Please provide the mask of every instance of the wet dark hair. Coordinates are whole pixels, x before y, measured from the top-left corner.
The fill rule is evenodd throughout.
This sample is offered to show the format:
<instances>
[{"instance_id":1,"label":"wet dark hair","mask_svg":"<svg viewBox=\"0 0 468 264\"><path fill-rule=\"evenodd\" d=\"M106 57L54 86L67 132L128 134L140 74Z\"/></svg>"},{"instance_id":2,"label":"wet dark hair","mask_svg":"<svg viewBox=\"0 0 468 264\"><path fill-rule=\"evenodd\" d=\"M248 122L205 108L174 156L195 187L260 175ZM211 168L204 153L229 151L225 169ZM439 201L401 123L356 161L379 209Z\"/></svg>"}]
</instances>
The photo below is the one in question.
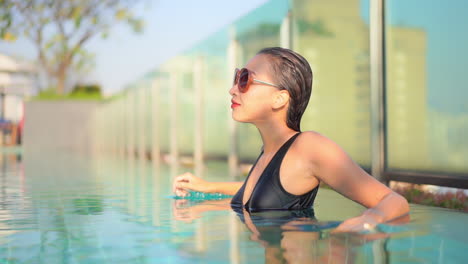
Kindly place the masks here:
<instances>
[{"instance_id":1,"label":"wet dark hair","mask_svg":"<svg viewBox=\"0 0 468 264\"><path fill-rule=\"evenodd\" d=\"M289 49L278 47L270 47L260 50L257 54L268 55L272 60L271 67L273 78L278 85L289 92L290 98L290 103L287 112L287 126L296 131L300 131L300 123L302 116L306 109L311 95L312 89L313 74L310 66L306 59L299 54Z\"/></svg>"}]
</instances>

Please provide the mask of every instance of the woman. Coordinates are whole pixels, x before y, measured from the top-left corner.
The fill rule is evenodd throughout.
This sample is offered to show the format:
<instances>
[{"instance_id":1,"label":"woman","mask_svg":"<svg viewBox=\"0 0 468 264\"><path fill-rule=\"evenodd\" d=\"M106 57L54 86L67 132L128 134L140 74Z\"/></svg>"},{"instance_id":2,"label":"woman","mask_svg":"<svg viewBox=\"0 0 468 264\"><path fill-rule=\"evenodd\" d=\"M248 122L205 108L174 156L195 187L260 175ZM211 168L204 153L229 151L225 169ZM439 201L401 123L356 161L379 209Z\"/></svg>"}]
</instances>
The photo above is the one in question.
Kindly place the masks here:
<instances>
[{"instance_id":1,"label":"woman","mask_svg":"<svg viewBox=\"0 0 468 264\"><path fill-rule=\"evenodd\" d=\"M346 220L338 227L336 231L358 231L372 228L379 223L386 222L407 214L410 210L406 199L391 190L368 174L359 166L333 141L314 131L300 132L300 120L307 106L312 90L312 72L308 63L302 56L291 50L276 47L262 49L246 64L245 68L236 71L233 85L229 92L232 97L232 116L235 121L253 123L259 131L263 142L262 150L244 183L240 182L207 182L189 173L177 176L174 182L173 189L176 195L183 196L190 190L205 192L214 192L232 195L231 205L235 208L242 208L248 211L271 209L293 210L310 208L313 204L321 180L338 192L368 208L362 215Z\"/></svg>"}]
</instances>

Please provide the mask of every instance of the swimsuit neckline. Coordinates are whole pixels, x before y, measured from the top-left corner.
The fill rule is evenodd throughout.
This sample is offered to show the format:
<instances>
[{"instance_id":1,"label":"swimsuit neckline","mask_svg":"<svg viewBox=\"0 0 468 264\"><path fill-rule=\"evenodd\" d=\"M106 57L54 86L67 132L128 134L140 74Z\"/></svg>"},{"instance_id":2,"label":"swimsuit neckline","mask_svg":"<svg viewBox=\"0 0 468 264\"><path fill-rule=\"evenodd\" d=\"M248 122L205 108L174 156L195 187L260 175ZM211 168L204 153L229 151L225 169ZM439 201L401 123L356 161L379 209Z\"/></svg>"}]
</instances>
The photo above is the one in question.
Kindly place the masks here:
<instances>
[{"instance_id":1,"label":"swimsuit neckline","mask_svg":"<svg viewBox=\"0 0 468 264\"><path fill-rule=\"evenodd\" d=\"M245 204L243 203L243 199L245 191L245 187L244 188L242 194L242 198L241 202L244 208L248 205L252 197L252 195L255 191L255 190L266 171L269 166L270 168L270 166L272 162L280 152L286 145L286 144L302 132L298 132L292 136L279 148L271 159L261 173L251 192L249 197ZM261 153L250 171L247 178L245 182L245 186L248 180L249 180L251 174L256 166L258 161L263 154L263 146L262 149Z\"/></svg>"}]
</instances>

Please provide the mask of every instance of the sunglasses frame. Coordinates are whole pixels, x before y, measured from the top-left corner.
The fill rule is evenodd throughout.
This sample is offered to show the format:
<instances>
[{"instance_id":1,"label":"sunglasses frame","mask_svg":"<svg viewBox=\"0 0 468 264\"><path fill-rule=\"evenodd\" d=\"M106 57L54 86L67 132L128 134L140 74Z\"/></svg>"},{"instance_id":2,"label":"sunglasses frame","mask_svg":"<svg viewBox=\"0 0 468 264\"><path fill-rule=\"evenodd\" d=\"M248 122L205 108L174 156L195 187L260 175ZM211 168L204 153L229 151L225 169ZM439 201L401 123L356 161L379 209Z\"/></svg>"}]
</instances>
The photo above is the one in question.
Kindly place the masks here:
<instances>
[{"instance_id":1,"label":"sunglasses frame","mask_svg":"<svg viewBox=\"0 0 468 264\"><path fill-rule=\"evenodd\" d=\"M252 73L246 68L242 68L240 69L236 68L233 83L233 85L238 85L239 90L242 94L248 91L252 83L255 82L266 85L278 88L280 88L278 85L256 79L254 79ZM243 86L239 85L239 81L240 77L244 72L247 72L247 78L248 78L246 83L245 86Z\"/></svg>"}]
</instances>

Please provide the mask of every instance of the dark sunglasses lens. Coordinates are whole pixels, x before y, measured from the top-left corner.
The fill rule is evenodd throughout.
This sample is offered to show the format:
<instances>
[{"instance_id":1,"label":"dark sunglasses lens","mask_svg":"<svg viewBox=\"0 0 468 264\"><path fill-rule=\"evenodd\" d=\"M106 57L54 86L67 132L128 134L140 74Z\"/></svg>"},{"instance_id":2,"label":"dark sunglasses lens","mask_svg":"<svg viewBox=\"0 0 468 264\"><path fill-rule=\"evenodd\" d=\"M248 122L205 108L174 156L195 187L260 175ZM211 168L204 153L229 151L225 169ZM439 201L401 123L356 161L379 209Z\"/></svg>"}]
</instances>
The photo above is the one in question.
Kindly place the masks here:
<instances>
[{"instance_id":1,"label":"dark sunglasses lens","mask_svg":"<svg viewBox=\"0 0 468 264\"><path fill-rule=\"evenodd\" d=\"M242 69L239 74L239 78L238 82L239 90L242 92L246 92L248 87L249 74L248 70L244 69Z\"/></svg>"}]
</instances>

